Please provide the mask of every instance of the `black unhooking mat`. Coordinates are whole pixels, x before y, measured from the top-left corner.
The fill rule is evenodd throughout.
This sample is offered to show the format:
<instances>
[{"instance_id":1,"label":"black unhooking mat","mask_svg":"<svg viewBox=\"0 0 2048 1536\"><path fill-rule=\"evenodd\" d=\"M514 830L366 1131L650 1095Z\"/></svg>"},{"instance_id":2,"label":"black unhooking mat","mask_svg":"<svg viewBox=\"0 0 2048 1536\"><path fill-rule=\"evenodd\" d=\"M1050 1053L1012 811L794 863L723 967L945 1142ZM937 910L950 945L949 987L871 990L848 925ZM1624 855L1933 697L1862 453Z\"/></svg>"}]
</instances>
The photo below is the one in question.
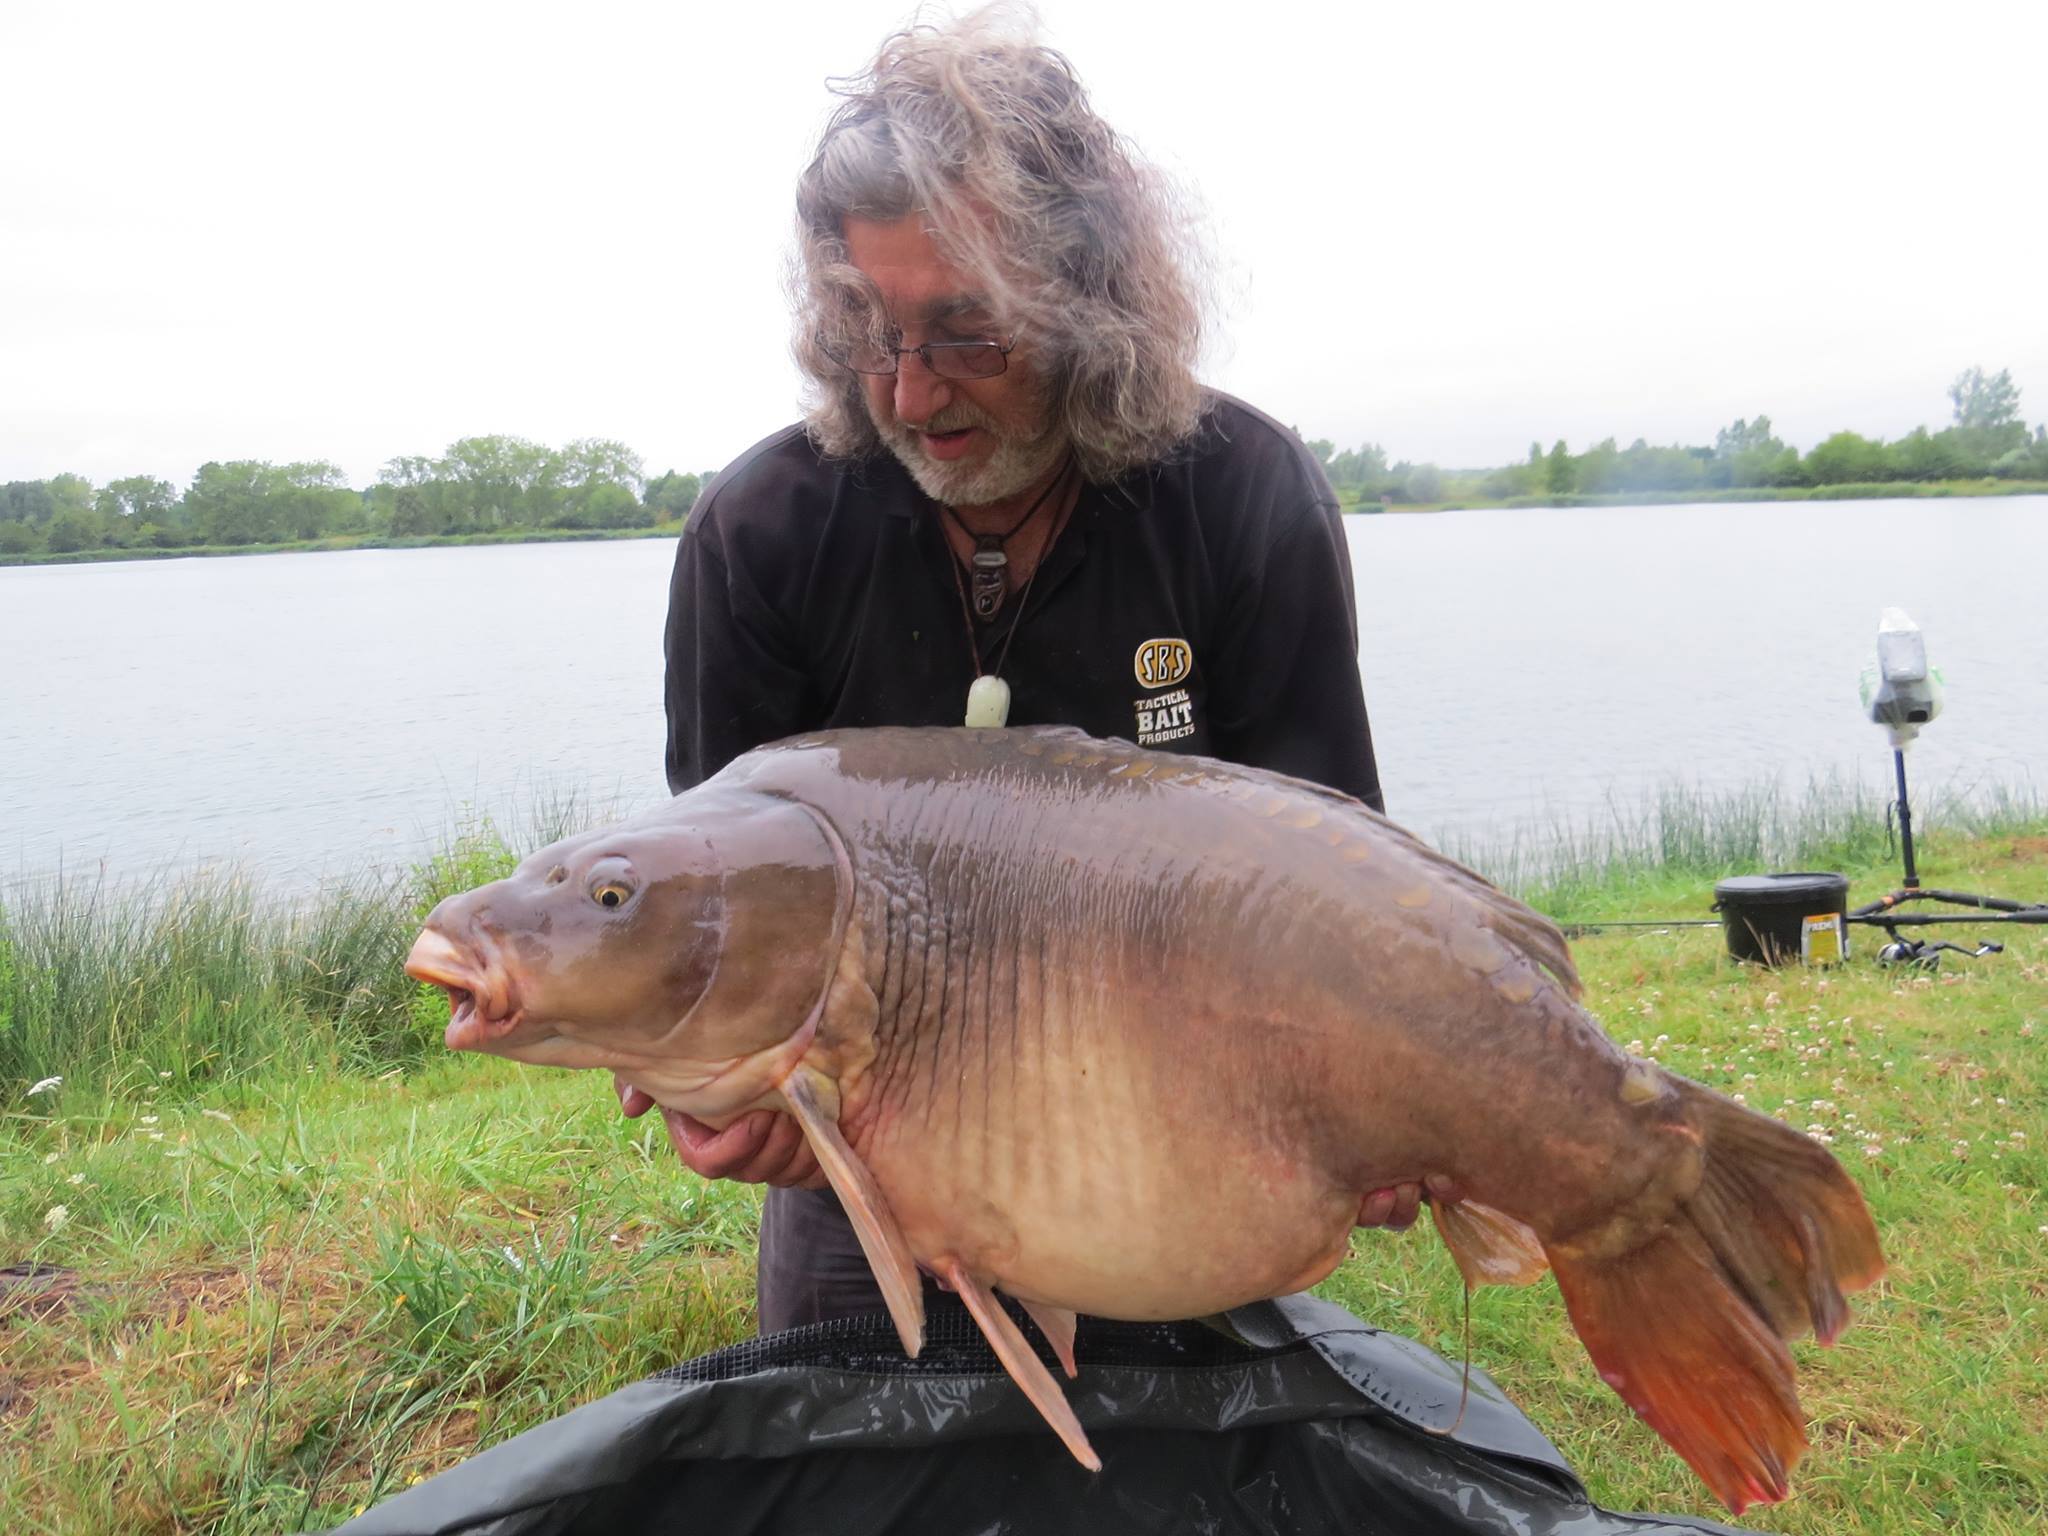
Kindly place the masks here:
<instances>
[{"instance_id":1,"label":"black unhooking mat","mask_svg":"<svg viewBox=\"0 0 2048 1536\"><path fill-rule=\"evenodd\" d=\"M1454 1436L1429 1434L1456 1418L1461 1369L1411 1340L1372 1329L1333 1305L1300 1295L1230 1313L1237 1340L1199 1323L1146 1325L1082 1320L1069 1398L1105 1465L1100 1475L1081 1469L1007 1377L955 1297L932 1307L922 1356L908 1360L885 1316L794 1329L680 1364L490 1449L348 1522L335 1536L745 1536L751 1532L876 1533L1202 1532L1217 1536L1614 1536L1701 1531L1750 1536L1702 1519L1610 1513L1593 1505L1557 1450L1475 1369L1470 1402Z\"/></svg>"}]
</instances>

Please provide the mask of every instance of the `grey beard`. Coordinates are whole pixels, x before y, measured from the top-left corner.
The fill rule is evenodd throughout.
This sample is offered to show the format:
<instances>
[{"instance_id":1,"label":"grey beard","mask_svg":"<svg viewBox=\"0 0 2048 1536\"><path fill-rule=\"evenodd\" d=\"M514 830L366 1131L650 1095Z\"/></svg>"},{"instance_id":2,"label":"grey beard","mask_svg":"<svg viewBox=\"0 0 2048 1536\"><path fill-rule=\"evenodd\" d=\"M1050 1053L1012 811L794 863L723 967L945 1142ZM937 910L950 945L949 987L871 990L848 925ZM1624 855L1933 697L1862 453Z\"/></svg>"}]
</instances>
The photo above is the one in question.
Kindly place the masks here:
<instances>
[{"instance_id":1,"label":"grey beard","mask_svg":"<svg viewBox=\"0 0 2048 1536\"><path fill-rule=\"evenodd\" d=\"M1021 495L1049 474L1066 452L1064 437L1050 427L1037 437L1020 439L1002 434L977 413L976 418L939 423L952 428L974 426L990 430L997 437L995 450L983 464L969 465L929 460L919 448L917 432L898 423L874 423L883 442L902 463L920 489L935 500L955 507L984 505Z\"/></svg>"}]
</instances>

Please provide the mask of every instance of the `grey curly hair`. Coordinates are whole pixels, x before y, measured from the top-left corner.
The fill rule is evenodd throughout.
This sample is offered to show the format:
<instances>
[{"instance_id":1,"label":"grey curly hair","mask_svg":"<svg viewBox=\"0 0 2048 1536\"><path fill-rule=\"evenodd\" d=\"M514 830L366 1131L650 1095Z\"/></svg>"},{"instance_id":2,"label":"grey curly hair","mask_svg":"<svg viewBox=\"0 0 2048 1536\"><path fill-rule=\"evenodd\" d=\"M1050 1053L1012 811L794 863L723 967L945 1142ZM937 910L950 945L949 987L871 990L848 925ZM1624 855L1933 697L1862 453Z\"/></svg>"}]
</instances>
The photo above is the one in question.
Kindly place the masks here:
<instances>
[{"instance_id":1,"label":"grey curly hair","mask_svg":"<svg viewBox=\"0 0 2048 1536\"><path fill-rule=\"evenodd\" d=\"M944 255L983 284L1005 327L1027 337L1083 475L1100 484L1158 459L1194 432L1203 404L1195 369L1205 307L1193 275L1200 264L1175 194L1093 111L1068 61L1036 41L998 6L946 27L914 26L889 38L865 73L833 86L843 96L797 189L799 247L792 275L796 359L808 380L806 427L823 452L838 457L862 457L884 446L866 410L859 378L831 360L825 347L858 331L878 334L889 326L865 278L849 264L841 223L848 216L885 221L923 212Z\"/></svg>"}]
</instances>

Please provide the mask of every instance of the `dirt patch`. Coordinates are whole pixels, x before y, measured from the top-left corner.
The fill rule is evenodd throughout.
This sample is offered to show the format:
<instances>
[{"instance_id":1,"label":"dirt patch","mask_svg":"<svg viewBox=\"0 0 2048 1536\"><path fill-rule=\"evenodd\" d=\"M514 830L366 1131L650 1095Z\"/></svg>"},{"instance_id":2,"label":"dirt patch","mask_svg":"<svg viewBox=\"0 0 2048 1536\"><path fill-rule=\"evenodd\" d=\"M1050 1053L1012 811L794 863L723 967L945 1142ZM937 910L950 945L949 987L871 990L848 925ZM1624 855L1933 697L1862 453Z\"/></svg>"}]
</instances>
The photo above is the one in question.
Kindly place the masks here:
<instances>
[{"instance_id":1,"label":"dirt patch","mask_svg":"<svg viewBox=\"0 0 2048 1536\"><path fill-rule=\"evenodd\" d=\"M34 1263L0 1266L0 1326L18 1317L41 1320L67 1309L79 1293L80 1282L77 1271L61 1266Z\"/></svg>"},{"instance_id":2,"label":"dirt patch","mask_svg":"<svg viewBox=\"0 0 2048 1536\"><path fill-rule=\"evenodd\" d=\"M2026 836L1997 840L1994 847L2002 843L1997 856L2006 862L2031 864L2048 863L2048 835L2038 836Z\"/></svg>"}]
</instances>

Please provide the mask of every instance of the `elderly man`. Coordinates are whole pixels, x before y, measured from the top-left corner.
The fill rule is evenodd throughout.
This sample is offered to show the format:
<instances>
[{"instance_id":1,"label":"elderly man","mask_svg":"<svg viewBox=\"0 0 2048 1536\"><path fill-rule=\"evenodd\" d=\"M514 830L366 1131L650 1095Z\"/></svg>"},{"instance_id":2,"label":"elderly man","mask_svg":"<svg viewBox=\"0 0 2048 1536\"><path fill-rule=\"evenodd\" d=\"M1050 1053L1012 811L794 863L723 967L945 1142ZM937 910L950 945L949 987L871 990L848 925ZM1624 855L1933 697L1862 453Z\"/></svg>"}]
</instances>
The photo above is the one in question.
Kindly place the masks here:
<instances>
[{"instance_id":1,"label":"elderly man","mask_svg":"<svg viewBox=\"0 0 2048 1536\"><path fill-rule=\"evenodd\" d=\"M1168 191L1094 112L1065 60L985 18L895 35L846 94L798 188L800 268L795 347L812 392L806 419L765 439L716 476L677 549L667 633L668 783L680 793L756 745L810 729L851 726L1064 723L1174 751L1208 754L1301 776L1382 804L1359 676L1350 574L1336 498L1295 435L1241 402L1202 390L1193 372L1202 315ZM719 1132L668 1111L670 1138L698 1174L770 1184L759 1248L759 1321L764 1332L883 1308L863 1253L792 1120L763 1110ZM1406 1185L1367 1198L1360 1222L1403 1226L1415 1217L1418 1190ZM627 1115L651 1107L644 1093L620 1086Z\"/></svg>"}]
</instances>

